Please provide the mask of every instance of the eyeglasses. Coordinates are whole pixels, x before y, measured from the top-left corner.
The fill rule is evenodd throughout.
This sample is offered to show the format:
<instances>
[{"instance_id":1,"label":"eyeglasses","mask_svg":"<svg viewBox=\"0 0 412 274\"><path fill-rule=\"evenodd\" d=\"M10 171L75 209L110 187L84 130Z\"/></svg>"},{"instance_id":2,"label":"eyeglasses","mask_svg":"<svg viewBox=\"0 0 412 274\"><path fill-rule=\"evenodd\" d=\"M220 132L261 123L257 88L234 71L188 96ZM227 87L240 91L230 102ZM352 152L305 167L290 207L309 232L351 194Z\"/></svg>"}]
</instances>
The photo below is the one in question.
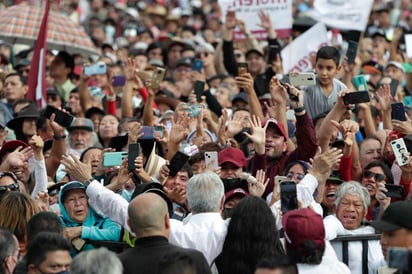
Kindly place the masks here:
<instances>
[{"instance_id":1,"label":"eyeglasses","mask_svg":"<svg viewBox=\"0 0 412 274\"><path fill-rule=\"evenodd\" d=\"M289 172L286 176L288 180L292 180L295 179L297 181L301 181L304 177L306 175L299 173L295 173Z\"/></svg>"},{"instance_id":2,"label":"eyeglasses","mask_svg":"<svg viewBox=\"0 0 412 274\"><path fill-rule=\"evenodd\" d=\"M363 177L369 179L371 179L373 177L376 182L380 182L384 180L385 180L385 176L382 174L372 172L368 170L365 170L363 173Z\"/></svg>"},{"instance_id":3,"label":"eyeglasses","mask_svg":"<svg viewBox=\"0 0 412 274\"><path fill-rule=\"evenodd\" d=\"M202 56L203 54L204 57L208 57L209 56L209 52L201 52L197 53L196 57L198 58Z\"/></svg>"},{"instance_id":4,"label":"eyeglasses","mask_svg":"<svg viewBox=\"0 0 412 274\"><path fill-rule=\"evenodd\" d=\"M6 194L7 190L14 191L19 191L19 185L18 183L14 183L14 184L4 186L0 186L0 195Z\"/></svg>"}]
</instances>

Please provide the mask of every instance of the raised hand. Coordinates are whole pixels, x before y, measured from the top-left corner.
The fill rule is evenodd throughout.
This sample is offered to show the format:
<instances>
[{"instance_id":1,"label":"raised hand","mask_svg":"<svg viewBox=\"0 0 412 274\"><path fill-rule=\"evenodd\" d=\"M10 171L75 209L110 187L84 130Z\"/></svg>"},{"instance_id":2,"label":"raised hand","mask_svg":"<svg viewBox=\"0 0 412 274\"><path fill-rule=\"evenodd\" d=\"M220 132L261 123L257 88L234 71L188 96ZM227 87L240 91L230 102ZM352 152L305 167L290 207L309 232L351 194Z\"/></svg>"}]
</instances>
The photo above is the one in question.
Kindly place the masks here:
<instances>
[{"instance_id":1,"label":"raised hand","mask_svg":"<svg viewBox=\"0 0 412 274\"><path fill-rule=\"evenodd\" d=\"M261 169L257 171L256 176L256 183L252 183L248 182L248 188L250 195L261 197L265 191L267 185L269 181L269 179L268 177L265 181L265 171L264 171Z\"/></svg>"},{"instance_id":2,"label":"raised hand","mask_svg":"<svg viewBox=\"0 0 412 274\"><path fill-rule=\"evenodd\" d=\"M287 102L289 97L288 96L287 90L280 82L276 77L272 77L272 78L269 85L271 96L275 103L281 105L286 105Z\"/></svg>"},{"instance_id":3,"label":"raised hand","mask_svg":"<svg viewBox=\"0 0 412 274\"><path fill-rule=\"evenodd\" d=\"M65 167L65 171L72 177L78 181L83 182L84 182L92 178L91 167L90 162L88 162L82 163L74 154L70 154L70 156L64 155L63 154L61 162Z\"/></svg>"},{"instance_id":4,"label":"raised hand","mask_svg":"<svg viewBox=\"0 0 412 274\"><path fill-rule=\"evenodd\" d=\"M243 127L242 128L242 123L243 117L239 116L238 117L232 116L232 119L229 121L227 131L227 137L231 138L242 131Z\"/></svg>"},{"instance_id":5,"label":"raised hand","mask_svg":"<svg viewBox=\"0 0 412 274\"><path fill-rule=\"evenodd\" d=\"M262 125L261 119L254 115L250 118L248 118L251 125L252 133L252 134L245 132L243 133L255 144L255 148L256 152L260 155L263 155L265 152L266 132L266 128L262 128L261 123Z\"/></svg>"},{"instance_id":6,"label":"raised hand","mask_svg":"<svg viewBox=\"0 0 412 274\"><path fill-rule=\"evenodd\" d=\"M389 85L384 85L380 87L376 93L377 98L378 96L380 106L383 111L389 111L391 107L391 103L393 102L393 98L390 93L390 89Z\"/></svg>"}]
</instances>

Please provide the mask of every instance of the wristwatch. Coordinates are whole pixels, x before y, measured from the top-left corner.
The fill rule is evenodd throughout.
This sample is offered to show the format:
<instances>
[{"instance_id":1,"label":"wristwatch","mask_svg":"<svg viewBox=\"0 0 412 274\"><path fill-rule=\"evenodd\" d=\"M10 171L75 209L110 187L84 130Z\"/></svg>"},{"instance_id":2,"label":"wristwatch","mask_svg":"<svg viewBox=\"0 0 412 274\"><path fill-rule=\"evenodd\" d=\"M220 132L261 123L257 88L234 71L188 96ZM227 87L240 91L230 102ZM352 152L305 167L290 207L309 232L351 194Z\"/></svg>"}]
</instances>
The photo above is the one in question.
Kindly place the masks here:
<instances>
[{"instance_id":1,"label":"wristwatch","mask_svg":"<svg viewBox=\"0 0 412 274\"><path fill-rule=\"evenodd\" d=\"M82 183L84 184L86 188L90 185L90 183L94 181L94 178L91 178L87 180Z\"/></svg>"}]
</instances>

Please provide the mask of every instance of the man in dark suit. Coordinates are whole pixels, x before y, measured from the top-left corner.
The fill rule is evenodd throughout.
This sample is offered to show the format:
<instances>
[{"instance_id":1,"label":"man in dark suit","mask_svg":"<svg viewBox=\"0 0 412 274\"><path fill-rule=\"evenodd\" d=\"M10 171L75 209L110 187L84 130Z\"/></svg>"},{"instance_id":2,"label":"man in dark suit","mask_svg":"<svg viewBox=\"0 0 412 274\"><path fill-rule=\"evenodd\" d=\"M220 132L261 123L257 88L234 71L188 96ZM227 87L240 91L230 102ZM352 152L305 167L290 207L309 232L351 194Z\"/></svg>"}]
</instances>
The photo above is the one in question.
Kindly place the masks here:
<instances>
[{"instance_id":1,"label":"man in dark suit","mask_svg":"<svg viewBox=\"0 0 412 274\"><path fill-rule=\"evenodd\" d=\"M128 223L131 229L135 234L137 239L134 247L127 250L120 254L119 257L122 262L124 269L123 273L128 274L135 273L144 274L157 273L161 270L159 264L164 257L168 257L177 253L186 255L190 258L188 267L194 266L197 274L211 273L209 266L205 258L201 252L191 249L181 248L168 243L170 228L169 217L167 205L163 198L157 194L153 193L143 193L132 200L128 208L128 212L129 218Z\"/></svg>"}]
</instances>

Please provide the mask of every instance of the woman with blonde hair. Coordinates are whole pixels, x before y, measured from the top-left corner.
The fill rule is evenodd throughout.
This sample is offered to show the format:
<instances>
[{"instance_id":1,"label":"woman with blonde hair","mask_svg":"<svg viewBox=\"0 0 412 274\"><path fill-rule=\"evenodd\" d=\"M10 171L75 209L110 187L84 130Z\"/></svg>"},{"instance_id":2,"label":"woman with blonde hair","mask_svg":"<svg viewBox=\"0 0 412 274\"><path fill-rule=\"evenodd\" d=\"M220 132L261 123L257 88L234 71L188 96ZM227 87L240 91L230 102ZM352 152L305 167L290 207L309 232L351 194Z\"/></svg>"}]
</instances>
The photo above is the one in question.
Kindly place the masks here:
<instances>
[{"instance_id":1,"label":"woman with blonde hair","mask_svg":"<svg viewBox=\"0 0 412 274\"><path fill-rule=\"evenodd\" d=\"M38 206L34 200L26 193L12 191L3 197L0 203L0 227L10 229L16 237L19 243L19 250L22 255L25 255L26 251L27 231L27 224L32 216L39 212Z\"/></svg>"}]
</instances>

